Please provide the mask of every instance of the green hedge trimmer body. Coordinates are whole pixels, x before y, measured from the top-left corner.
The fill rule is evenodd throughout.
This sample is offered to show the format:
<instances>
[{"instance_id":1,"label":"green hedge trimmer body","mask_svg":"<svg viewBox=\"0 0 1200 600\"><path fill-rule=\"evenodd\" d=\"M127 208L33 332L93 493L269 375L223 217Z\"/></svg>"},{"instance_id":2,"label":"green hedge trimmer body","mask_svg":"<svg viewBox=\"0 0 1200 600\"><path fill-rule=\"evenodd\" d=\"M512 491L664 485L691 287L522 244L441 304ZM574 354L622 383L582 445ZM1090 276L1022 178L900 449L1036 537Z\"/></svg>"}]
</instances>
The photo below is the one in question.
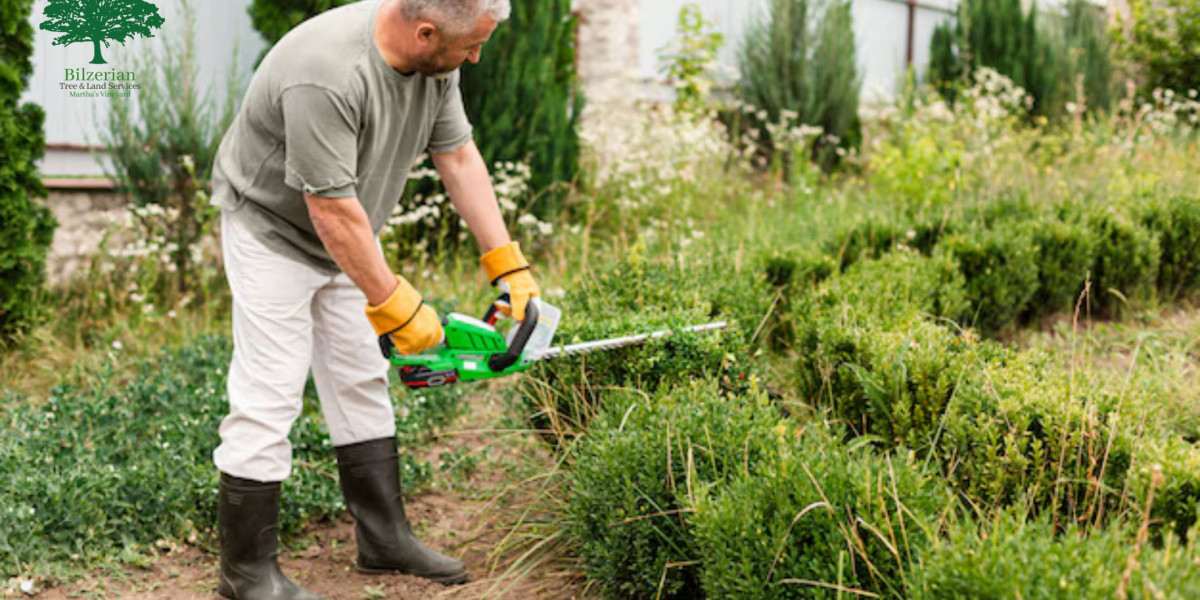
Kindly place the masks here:
<instances>
[{"instance_id":1,"label":"green hedge trimmer body","mask_svg":"<svg viewBox=\"0 0 1200 600\"><path fill-rule=\"evenodd\" d=\"M449 384L499 378L527 370L539 361L565 356L640 344L647 340L672 334L672 331L661 331L562 346L551 346L562 311L535 297L527 304L525 321L511 331L507 339L494 327L498 314L494 303L482 320L458 313L450 313L443 321L445 340L429 352L415 355L399 355L394 352L388 335L381 336L379 340L384 356L399 368L402 382L410 388L436 387ZM684 328L682 332L698 332L722 329L728 326L724 321ZM502 295L500 302L508 300Z\"/></svg>"}]
</instances>

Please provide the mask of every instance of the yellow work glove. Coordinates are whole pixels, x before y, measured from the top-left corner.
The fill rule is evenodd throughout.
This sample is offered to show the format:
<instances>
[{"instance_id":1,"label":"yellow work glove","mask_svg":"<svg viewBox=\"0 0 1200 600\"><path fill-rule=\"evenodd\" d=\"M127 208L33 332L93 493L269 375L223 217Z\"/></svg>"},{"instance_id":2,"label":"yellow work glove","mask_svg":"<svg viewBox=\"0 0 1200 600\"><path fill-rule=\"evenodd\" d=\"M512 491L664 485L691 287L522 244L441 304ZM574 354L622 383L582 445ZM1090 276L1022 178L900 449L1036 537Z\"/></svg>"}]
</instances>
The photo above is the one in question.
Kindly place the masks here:
<instances>
[{"instance_id":1,"label":"yellow work glove","mask_svg":"<svg viewBox=\"0 0 1200 600\"><path fill-rule=\"evenodd\" d=\"M489 280L500 292L509 294L511 300L507 305L501 302L496 303L497 308L503 313L520 321L524 321L526 306L531 298L540 296L540 288L532 276L529 264L524 257L517 242L511 242L482 255L481 262Z\"/></svg>"},{"instance_id":2,"label":"yellow work glove","mask_svg":"<svg viewBox=\"0 0 1200 600\"><path fill-rule=\"evenodd\" d=\"M378 306L367 305L365 311L378 336L389 335L396 350L403 355L418 354L442 342L444 337L442 324L434 309L424 304L422 297L405 278L397 276L398 287L386 301Z\"/></svg>"}]
</instances>

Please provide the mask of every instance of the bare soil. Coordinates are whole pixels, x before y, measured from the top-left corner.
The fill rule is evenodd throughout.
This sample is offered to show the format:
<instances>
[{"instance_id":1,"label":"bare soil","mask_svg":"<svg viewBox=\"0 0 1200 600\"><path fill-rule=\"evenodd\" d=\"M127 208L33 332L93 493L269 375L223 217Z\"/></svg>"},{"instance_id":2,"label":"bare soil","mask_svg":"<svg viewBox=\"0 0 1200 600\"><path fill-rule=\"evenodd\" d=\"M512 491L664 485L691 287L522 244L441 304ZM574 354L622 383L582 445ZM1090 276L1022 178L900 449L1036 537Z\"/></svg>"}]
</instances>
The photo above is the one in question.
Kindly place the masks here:
<instances>
[{"instance_id":1,"label":"bare soil","mask_svg":"<svg viewBox=\"0 0 1200 600\"><path fill-rule=\"evenodd\" d=\"M521 515L536 511L537 488L522 484L533 473L554 467L550 454L527 433L501 430L503 407L496 394L488 393L472 403L450 432L439 436L424 454L436 471L432 490L407 503L407 512L416 532L428 546L467 562L471 580L465 585L445 586L406 575L364 575L353 569L356 554L353 519L347 512L330 522L311 524L294 547L305 548L280 552L280 565L285 574L328 600L461 600L483 598L509 598L522 600L592 598L577 568L567 555L509 568L526 547L513 546L507 557L494 551L509 535ZM43 590L34 595L38 600L60 600L70 598L116 598L134 600L216 600L217 556L197 546L170 547L148 568L132 568L116 573L97 573L70 585ZM438 472L441 452L468 449L479 462L474 472L458 471Z\"/></svg>"}]
</instances>

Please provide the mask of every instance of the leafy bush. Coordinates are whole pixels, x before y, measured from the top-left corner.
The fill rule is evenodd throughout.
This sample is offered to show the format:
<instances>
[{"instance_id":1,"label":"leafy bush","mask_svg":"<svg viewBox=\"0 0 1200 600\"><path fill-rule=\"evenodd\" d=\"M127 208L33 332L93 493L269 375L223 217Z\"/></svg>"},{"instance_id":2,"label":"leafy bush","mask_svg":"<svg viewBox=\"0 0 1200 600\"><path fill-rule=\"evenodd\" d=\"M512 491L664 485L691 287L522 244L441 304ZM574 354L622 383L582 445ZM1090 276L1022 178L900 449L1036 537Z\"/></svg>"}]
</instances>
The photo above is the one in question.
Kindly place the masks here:
<instances>
[{"instance_id":1,"label":"leafy bush","mask_svg":"<svg viewBox=\"0 0 1200 600\"><path fill-rule=\"evenodd\" d=\"M143 362L129 385L118 384L111 373L100 373L89 390L58 386L44 404L11 397L4 398L8 431L0 440L0 499L6 517L0 520L0 574L11 576L50 572L105 563L136 546L148 551L159 539L197 541L215 525L217 469L211 464L220 421L227 412L225 372L230 360L231 343L224 337L206 337L191 345ZM285 486L280 525L285 534L295 534L314 517L334 514L343 507L336 476L335 456L314 395L310 394L291 433L295 469ZM396 417L400 443L411 446L421 441L431 427L442 426L457 414L458 390L408 396L407 415ZM403 464L408 493L428 484L429 465L406 456Z\"/></svg>"},{"instance_id":2,"label":"leafy bush","mask_svg":"<svg viewBox=\"0 0 1200 600\"><path fill-rule=\"evenodd\" d=\"M962 272L971 306L968 313L963 316L967 323L972 323L984 333L995 334L1014 327L1037 291L1038 271L1036 247L1026 227L1014 225L1003 225L996 229L953 235L943 240L938 250L954 258Z\"/></svg>"},{"instance_id":3,"label":"leafy bush","mask_svg":"<svg viewBox=\"0 0 1200 600\"><path fill-rule=\"evenodd\" d=\"M1129 494L1138 507L1144 509L1153 491L1153 504L1151 508L1152 530L1157 542L1161 543L1165 532L1173 532L1175 541L1186 542L1190 539L1189 534L1200 517L1200 447L1179 437L1148 431L1135 442L1134 463L1129 476Z\"/></svg>"},{"instance_id":4,"label":"leafy bush","mask_svg":"<svg viewBox=\"0 0 1200 600\"><path fill-rule=\"evenodd\" d=\"M862 138L858 109L862 81L856 65L856 50L850 5L843 0L771 0L768 12L748 27L739 56L740 82L737 92L741 100L755 110L765 111L765 117L750 115L755 127L766 131L766 123L780 123L786 113L795 113L800 123L822 127L826 135L819 139L813 151L831 165L837 157L828 151L835 147L858 148ZM779 140L767 139L771 151L781 151Z\"/></svg>"},{"instance_id":5,"label":"leafy bush","mask_svg":"<svg viewBox=\"0 0 1200 600\"><path fill-rule=\"evenodd\" d=\"M1096 263L1093 268L1094 286L1090 300L1093 310L1104 316L1114 316L1123 313L1128 307L1128 301L1145 300L1153 296L1160 258L1159 242L1147 229L1124 214L1113 209L1089 214L1089 224L1097 243Z\"/></svg>"},{"instance_id":6,"label":"leafy bush","mask_svg":"<svg viewBox=\"0 0 1200 600\"><path fill-rule=\"evenodd\" d=\"M0 170L0 346L5 344L32 325L38 313L37 299L45 277L45 258L57 223L48 209L35 200L46 193L34 164L43 155L44 137L42 129L44 114L39 106L31 103L20 103L20 98L32 69L33 31L29 21L32 4L31 0L0 0L0 165L5 165Z\"/></svg>"},{"instance_id":7,"label":"leafy bush","mask_svg":"<svg viewBox=\"0 0 1200 600\"><path fill-rule=\"evenodd\" d=\"M1020 503L1040 510L1092 517L1115 506L1133 460L1131 434L1110 416L1123 401L1120 393L1074 383L1072 377L1052 368L1046 355L1032 350L1020 352L1002 350L979 362L979 372L958 384L937 433L934 458L942 463L948 481L978 507L1009 506Z\"/></svg>"},{"instance_id":8,"label":"leafy bush","mask_svg":"<svg viewBox=\"0 0 1200 600\"><path fill-rule=\"evenodd\" d=\"M957 219L941 216L907 218L898 216L889 217L872 216L836 235L826 245L826 252L838 257L842 271L861 259L876 259L900 246L916 250L925 255L930 255L939 242L947 236L967 227Z\"/></svg>"},{"instance_id":9,"label":"leafy bush","mask_svg":"<svg viewBox=\"0 0 1200 600\"><path fill-rule=\"evenodd\" d=\"M927 453L936 443L936 435L944 413L962 381L975 375L981 357L970 348L974 340L968 335L957 335L947 329L927 321L917 321L909 328L867 332L860 337L857 356L836 372L829 382L836 415L848 423L850 428L860 435L870 435L884 442L887 447L904 446Z\"/></svg>"},{"instance_id":10,"label":"leafy bush","mask_svg":"<svg viewBox=\"0 0 1200 600\"><path fill-rule=\"evenodd\" d=\"M938 517L952 502L948 490L916 465L899 458L879 457L867 450L844 447L816 424L789 436L780 435L778 458L756 473L743 476L727 486L706 489L691 519L703 564L702 581L706 597L714 599L737 598L838 598L850 593L871 597L904 598L908 565L917 563L936 532Z\"/></svg>"},{"instance_id":11,"label":"leafy bush","mask_svg":"<svg viewBox=\"0 0 1200 600\"><path fill-rule=\"evenodd\" d=\"M632 392L607 394L603 414L576 447L569 506L571 535L578 540L580 555L589 574L609 598L701 598L696 560L704 558L692 537L689 504L702 489L719 485L739 473L752 473L775 452L785 429L779 413L760 392L734 398L721 393L718 384L710 379L649 395Z\"/></svg>"},{"instance_id":12,"label":"leafy bush","mask_svg":"<svg viewBox=\"0 0 1200 600\"><path fill-rule=\"evenodd\" d=\"M1006 513L980 525L966 524L957 528L948 538L937 543L921 565L913 565L911 596L914 600L962 599L997 600L1015 598L1030 600L1056 600L1062 598L1127 598L1131 599L1190 598L1200 594L1200 566L1195 549L1171 543L1163 549L1131 545L1131 535L1121 528L1109 527L1088 530L1076 525L1067 525L1064 530L1047 519L1028 521Z\"/></svg>"},{"instance_id":13,"label":"leafy bush","mask_svg":"<svg viewBox=\"0 0 1200 600\"><path fill-rule=\"evenodd\" d=\"M1128 13L1120 14L1115 34L1119 54L1134 65L1136 74L1141 81L1142 94L1148 97L1156 88L1171 90L1181 95L1200 88L1200 70L1195 49L1200 42L1200 0L1130 0Z\"/></svg>"},{"instance_id":14,"label":"leafy bush","mask_svg":"<svg viewBox=\"0 0 1200 600\"><path fill-rule=\"evenodd\" d=\"M573 284L559 304L565 314L554 343L566 344L662 330L678 331L684 327L722 319L731 325L724 331L666 336L641 345L559 359L535 366L519 385L525 408L539 430L551 429L560 436L570 436L584 429L598 410L607 390L630 387L650 391L701 378L718 378L729 391L744 390L757 371L749 338L768 310L771 296L764 282L734 276L723 261L688 267L645 263L636 257Z\"/></svg>"},{"instance_id":15,"label":"leafy bush","mask_svg":"<svg viewBox=\"0 0 1200 600\"><path fill-rule=\"evenodd\" d=\"M804 400L833 409L833 413L857 435L875 435L887 444L926 448L958 380L968 376L976 357L967 351L975 341L971 334L959 334L928 319L962 313L966 303L958 267L946 258L924 258L909 252L892 253L879 260L860 263L819 291L795 312L803 317L798 327L795 368L797 391Z\"/></svg>"},{"instance_id":16,"label":"leafy bush","mask_svg":"<svg viewBox=\"0 0 1200 600\"><path fill-rule=\"evenodd\" d=\"M1065 311L1072 311L1083 290L1095 260L1097 242L1086 225L1049 218L1040 218L1032 224L1032 241L1037 250L1038 279L1030 307L1033 317L1046 316Z\"/></svg>"},{"instance_id":17,"label":"leafy bush","mask_svg":"<svg viewBox=\"0 0 1200 600\"><path fill-rule=\"evenodd\" d=\"M1193 196L1175 195L1153 203L1147 208L1143 220L1148 228L1157 239L1161 251L1157 279L1157 288L1163 299L1170 300L1178 299L1200 290L1200 199Z\"/></svg>"},{"instance_id":18,"label":"leafy bush","mask_svg":"<svg viewBox=\"0 0 1200 600\"><path fill-rule=\"evenodd\" d=\"M676 36L669 45L659 51L659 59L664 66L665 74L674 87L676 96L674 105L676 114L696 114L704 113L708 105L708 95L714 83L710 72L717 59L717 54L724 41L724 34L713 30L713 24L705 19L700 4L688 3L681 6L676 25Z\"/></svg>"}]
</instances>

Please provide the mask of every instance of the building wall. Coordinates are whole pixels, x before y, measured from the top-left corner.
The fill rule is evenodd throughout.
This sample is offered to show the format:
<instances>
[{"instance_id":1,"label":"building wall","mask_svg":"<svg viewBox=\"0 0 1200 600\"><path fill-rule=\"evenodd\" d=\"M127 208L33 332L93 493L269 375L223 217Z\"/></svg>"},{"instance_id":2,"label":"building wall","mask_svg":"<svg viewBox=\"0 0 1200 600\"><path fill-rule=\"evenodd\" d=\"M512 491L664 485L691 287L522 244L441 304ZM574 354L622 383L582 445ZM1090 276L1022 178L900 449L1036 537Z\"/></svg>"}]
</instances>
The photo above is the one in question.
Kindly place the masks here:
<instances>
[{"instance_id":1,"label":"building wall","mask_svg":"<svg viewBox=\"0 0 1200 600\"><path fill-rule=\"evenodd\" d=\"M632 103L638 96L638 85L641 75L637 70L639 46L639 8L650 3L637 0L577 0L575 8L579 21L577 48L579 58L578 73L587 103L584 110L589 114L604 109L618 110Z\"/></svg>"}]
</instances>

